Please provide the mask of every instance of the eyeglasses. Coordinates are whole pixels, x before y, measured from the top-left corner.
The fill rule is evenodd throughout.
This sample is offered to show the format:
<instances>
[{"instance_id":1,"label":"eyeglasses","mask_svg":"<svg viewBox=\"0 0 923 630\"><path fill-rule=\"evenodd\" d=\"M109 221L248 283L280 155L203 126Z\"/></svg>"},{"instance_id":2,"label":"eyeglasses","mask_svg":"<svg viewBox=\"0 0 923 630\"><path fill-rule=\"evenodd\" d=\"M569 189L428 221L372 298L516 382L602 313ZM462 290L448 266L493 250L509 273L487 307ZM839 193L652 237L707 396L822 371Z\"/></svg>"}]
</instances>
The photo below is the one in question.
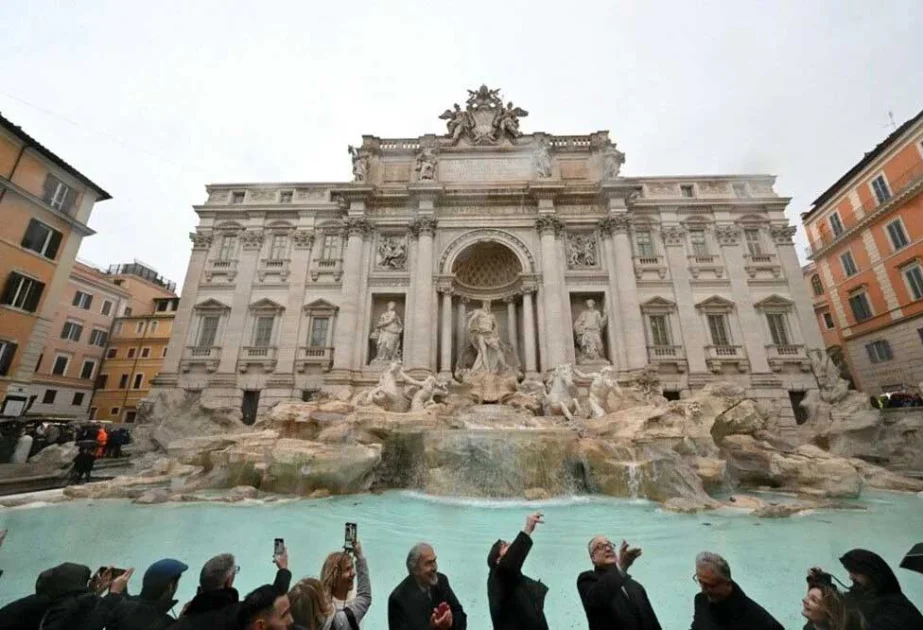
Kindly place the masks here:
<instances>
[{"instance_id":1,"label":"eyeglasses","mask_svg":"<svg viewBox=\"0 0 923 630\"><path fill-rule=\"evenodd\" d=\"M592 553L596 553L596 552L601 550L606 551L615 551L615 546L610 542L600 542L593 546Z\"/></svg>"},{"instance_id":2,"label":"eyeglasses","mask_svg":"<svg viewBox=\"0 0 923 630\"><path fill-rule=\"evenodd\" d=\"M237 575L240 573L241 567L238 565L234 567L233 575L234 573L235 577Z\"/></svg>"},{"instance_id":3,"label":"eyeglasses","mask_svg":"<svg viewBox=\"0 0 923 630\"><path fill-rule=\"evenodd\" d=\"M712 590L717 588L723 585L727 580L721 580L720 582L714 583L701 582L696 574L692 575L692 580L702 588L708 590Z\"/></svg>"}]
</instances>

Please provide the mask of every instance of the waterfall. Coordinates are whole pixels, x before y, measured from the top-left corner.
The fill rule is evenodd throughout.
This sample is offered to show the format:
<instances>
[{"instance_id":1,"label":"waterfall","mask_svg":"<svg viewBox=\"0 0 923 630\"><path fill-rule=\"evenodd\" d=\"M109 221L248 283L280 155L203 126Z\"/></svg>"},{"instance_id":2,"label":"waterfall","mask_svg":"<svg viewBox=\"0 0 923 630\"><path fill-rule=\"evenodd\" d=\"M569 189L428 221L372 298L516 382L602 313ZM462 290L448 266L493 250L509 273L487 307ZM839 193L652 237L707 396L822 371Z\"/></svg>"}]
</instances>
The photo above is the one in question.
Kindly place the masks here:
<instances>
[{"instance_id":1,"label":"waterfall","mask_svg":"<svg viewBox=\"0 0 923 630\"><path fill-rule=\"evenodd\" d=\"M642 476L641 470L637 462L627 462L628 482L629 497L634 499L643 498L640 496Z\"/></svg>"}]
</instances>

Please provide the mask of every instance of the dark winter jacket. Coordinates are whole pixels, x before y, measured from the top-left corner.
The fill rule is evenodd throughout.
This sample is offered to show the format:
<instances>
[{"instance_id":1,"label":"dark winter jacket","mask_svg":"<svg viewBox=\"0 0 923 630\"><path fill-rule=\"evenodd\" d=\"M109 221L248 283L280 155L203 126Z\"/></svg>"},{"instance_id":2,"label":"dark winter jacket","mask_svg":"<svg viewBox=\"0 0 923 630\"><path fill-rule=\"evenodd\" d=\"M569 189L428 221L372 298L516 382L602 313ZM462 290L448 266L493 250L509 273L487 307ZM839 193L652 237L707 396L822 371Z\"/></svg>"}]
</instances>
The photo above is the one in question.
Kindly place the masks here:
<instances>
[{"instance_id":1,"label":"dark winter jacket","mask_svg":"<svg viewBox=\"0 0 923 630\"><path fill-rule=\"evenodd\" d=\"M846 604L858 609L866 620L869 630L923 630L923 615L905 596L895 575L887 563L875 553L862 549L853 549L840 558L841 563L848 571L866 576L870 579L871 585L866 588L855 586L845 594Z\"/></svg>"},{"instance_id":2,"label":"dark winter jacket","mask_svg":"<svg viewBox=\"0 0 923 630\"><path fill-rule=\"evenodd\" d=\"M548 625L543 612L545 599L548 589L544 584L522 574L521 570L533 543L531 538L524 532L520 532L496 564L492 563L492 557L487 558L490 569L487 586L490 612L494 630L548 630Z\"/></svg>"},{"instance_id":3,"label":"dark winter jacket","mask_svg":"<svg viewBox=\"0 0 923 630\"><path fill-rule=\"evenodd\" d=\"M467 630L467 617L460 603L452 590L447 577L443 574L437 573L438 583L429 590L429 595L419 587L413 576L408 576L390 594L388 604L388 630L429 630L429 622L434 609L442 602L447 603L452 611L453 621L453 630Z\"/></svg>"},{"instance_id":4,"label":"dark winter jacket","mask_svg":"<svg viewBox=\"0 0 923 630\"><path fill-rule=\"evenodd\" d=\"M659 622L643 587L626 573L622 573L615 565L607 569L598 567L593 570L581 573L577 580L577 586L587 618L590 630L662 630Z\"/></svg>"},{"instance_id":5,"label":"dark winter jacket","mask_svg":"<svg viewBox=\"0 0 923 630\"><path fill-rule=\"evenodd\" d=\"M233 588L224 588L211 591L199 592L191 601L176 623L170 626L171 630L237 630L237 618L240 608L240 599L237 590ZM291 572L285 569L279 569L273 584L280 593L288 592L292 576Z\"/></svg>"},{"instance_id":6,"label":"dark winter jacket","mask_svg":"<svg viewBox=\"0 0 923 630\"><path fill-rule=\"evenodd\" d=\"M126 596L109 594L103 601L87 625L87 630L144 630L163 630L174 624L175 620L168 612L176 603L175 599L162 602L149 600L141 596Z\"/></svg>"},{"instance_id":7,"label":"dark winter jacket","mask_svg":"<svg viewBox=\"0 0 923 630\"><path fill-rule=\"evenodd\" d=\"M694 600L694 618L690 630L784 630L783 626L764 609L758 604L748 597L736 583L732 583L733 587L731 595L726 599L720 602L710 602L704 593L698 593Z\"/></svg>"},{"instance_id":8,"label":"dark winter jacket","mask_svg":"<svg viewBox=\"0 0 923 630\"><path fill-rule=\"evenodd\" d=\"M51 602L40 623L42 630L85 630L92 616L102 602L101 598L87 587L91 574L90 569L83 565L65 563L52 569L52 575L48 578L44 588Z\"/></svg>"}]
</instances>

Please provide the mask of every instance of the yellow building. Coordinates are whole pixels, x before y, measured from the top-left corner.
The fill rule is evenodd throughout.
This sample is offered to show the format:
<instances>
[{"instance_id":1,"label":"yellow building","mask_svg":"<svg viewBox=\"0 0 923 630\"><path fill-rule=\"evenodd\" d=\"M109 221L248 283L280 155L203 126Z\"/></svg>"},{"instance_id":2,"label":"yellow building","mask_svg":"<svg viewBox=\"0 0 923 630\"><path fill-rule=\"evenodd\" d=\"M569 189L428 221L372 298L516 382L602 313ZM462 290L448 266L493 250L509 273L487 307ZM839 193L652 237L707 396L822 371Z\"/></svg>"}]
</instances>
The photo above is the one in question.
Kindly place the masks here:
<instances>
[{"instance_id":1,"label":"yellow building","mask_svg":"<svg viewBox=\"0 0 923 630\"><path fill-rule=\"evenodd\" d=\"M25 408L36 368L60 305L67 291L76 255L83 238L95 232L86 226L95 203L112 198L104 190L7 119L0 115L0 257L0 402L0 416L19 416Z\"/></svg>"}]
</instances>

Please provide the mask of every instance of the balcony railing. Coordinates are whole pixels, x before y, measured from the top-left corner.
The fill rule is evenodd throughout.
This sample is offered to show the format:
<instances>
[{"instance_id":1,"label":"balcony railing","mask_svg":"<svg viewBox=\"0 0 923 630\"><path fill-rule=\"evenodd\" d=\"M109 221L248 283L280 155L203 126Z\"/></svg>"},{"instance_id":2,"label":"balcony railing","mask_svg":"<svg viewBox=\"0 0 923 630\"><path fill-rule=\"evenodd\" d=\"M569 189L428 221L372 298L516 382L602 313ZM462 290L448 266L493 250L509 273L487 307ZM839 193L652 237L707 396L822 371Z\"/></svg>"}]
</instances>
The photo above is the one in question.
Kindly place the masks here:
<instances>
[{"instance_id":1,"label":"balcony railing","mask_svg":"<svg viewBox=\"0 0 923 630\"><path fill-rule=\"evenodd\" d=\"M322 346L299 346L298 356L296 360L296 366L299 372L304 372L307 366L312 365L320 366L322 371L329 371L332 365L333 355L333 348Z\"/></svg>"},{"instance_id":2,"label":"balcony railing","mask_svg":"<svg viewBox=\"0 0 923 630\"><path fill-rule=\"evenodd\" d=\"M289 274L290 260L286 258L262 258L258 270L258 277L261 282L265 280L267 275L271 274L279 276L282 281L287 280Z\"/></svg>"},{"instance_id":3,"label":"balcony railing","mask_svg":"<svg viewBox=\"0 0 923 630\"><path fill-rule=\"evenodd\" d=\"M320 273L332 273L334 277L334 280L338 281L342 273L342 259L315 259L310 272L313 281L317 281L319 277Z\"/></svg>"},{"instance_id":4,"label":"balcony railing","mask_svg":"<svg viewBox=\"0 0 923 630\"><path fill-rule=\"evenodd\" d=\"M684 355L682 346L662 345L650 345L648 348L649 356L657 358L680 358Z\"/></svg>"},{"instance_id":5,"label":"balcony railing","mask_svg":"<svg viewBox=\"0 0 923 630\"><path fill-rule=\"evenodd\" d=\"M803 345L797 344L771 344L765 346L768 361L772 370L778 372L782 370L785 364L791 364L798 365L802 371L807 372L811 370L811 363Z\"/></svg>"},{"instance_id":6,"label":"balcony railing","mask_svg":"<svg viewBox=\"0 0 923 630\"><path fill-rule=\"evenodd\" d=\"M250 365L261 365L267 371L274 371L277 360L277 346L249 346L241 348L238 359L238 370L244 373Z\"/></svg>"},{"instance_id":7,"label":"balcony railing","mask_svg":"<svg viewBox=\"0 0 923 630\"><path fill-rule=\"evenodd\" d=\"M184 372L190 371L191 367L195 365L204 366L207 372L213 372L217 370L221 355L221 347L215 346L187 346L180 363L180 369Z\"/></svg>"},{"instance_id":8,"label":"balcony railing","mask_svg":"<svg viewBox=\"0 0 923 630\"><path fill-rule=\"evenodd\" d=\"M746 261L750 264L756 264L760 265L773 264L774 260L774 254L749 254L745 255Z\"/></svg>"},{"instance_id":9,"label":"balcony railing","mask_svg":"<svg viewBox=\"0 0 923 630\"><path fill-rule=\"evenodd\" d=\"M741 346L733 345L710 345L705 347L707 348L709 357L716 358L735 358L743 356Z\"/></svg>"},{"instance_id":10,"label":"balcony railing","mask_svg":"<svg viewBox=\"0 0 923 630\"><path fill-rule=\"evenodd\" d=\"M218 358L220 355L221 348L216 346L190 346L186 348L188 357L201 358Z\"/></svg>"},{"instance_id":11,"label":"balcony railing","mask_svg":"<svg viewBox=\"0 0 923 630\"><path fill-rule=\"evenodd\" d=\"M709 345L705 346L706 352L706 362L710 370L714 373L721 373L724 366L729 366L736 367L738 372L743 373L747 371L749 364L742 347L737 345Z\"/></svg>"},{"instance_id":12,"label":"balcony railing","mask_svg":"<svg viewBox=\"0 0 923 630\"><path fill-rule=\"evenodd\" d=\"M226 259L213 259L208 262L208 268L214 271L219 272L224 271L224 272L236 270L237 264L237 260Z\"/></svg>"},{"instance_id":13,"label":"balcony railing","mask_svg":"<svg viewBox=\"0 0 923 630\"><path fill-rule=\"evenodd\" d=\"M662 257L657 255L648 255L646 256L635 256L634 259L636 265L643 266L657 266L662 264Z\"/></svg>"},{"instance_id":14,"label":"balcony railing","mask_svg":"<svg viewBox=\"0 0 923 630\"><path fill-rule=\"evenodd\" d=\"M837 241L847 233L879 210L894 203L904 195L923 185L923 163L918 163L892 181L888 181L889 197L883 201L879 201L872 191L871 197L861 204L859 208L841 217L843 230L835 232L826 219L822 221L815 221L819 234L818 238L810 242L807 252L810 257Z\"/></svg>"},{"instance_id":15,"label":"balcony railing","mask_svg":"<svg viewBox=\"0 0 923 630\"><path fill-rule=\"evenodd\" d=\"M699 265L711 265L717 263L718 257L714 255L689 255L688 258L690 264Z\"/></svg>"}]
</instances>

